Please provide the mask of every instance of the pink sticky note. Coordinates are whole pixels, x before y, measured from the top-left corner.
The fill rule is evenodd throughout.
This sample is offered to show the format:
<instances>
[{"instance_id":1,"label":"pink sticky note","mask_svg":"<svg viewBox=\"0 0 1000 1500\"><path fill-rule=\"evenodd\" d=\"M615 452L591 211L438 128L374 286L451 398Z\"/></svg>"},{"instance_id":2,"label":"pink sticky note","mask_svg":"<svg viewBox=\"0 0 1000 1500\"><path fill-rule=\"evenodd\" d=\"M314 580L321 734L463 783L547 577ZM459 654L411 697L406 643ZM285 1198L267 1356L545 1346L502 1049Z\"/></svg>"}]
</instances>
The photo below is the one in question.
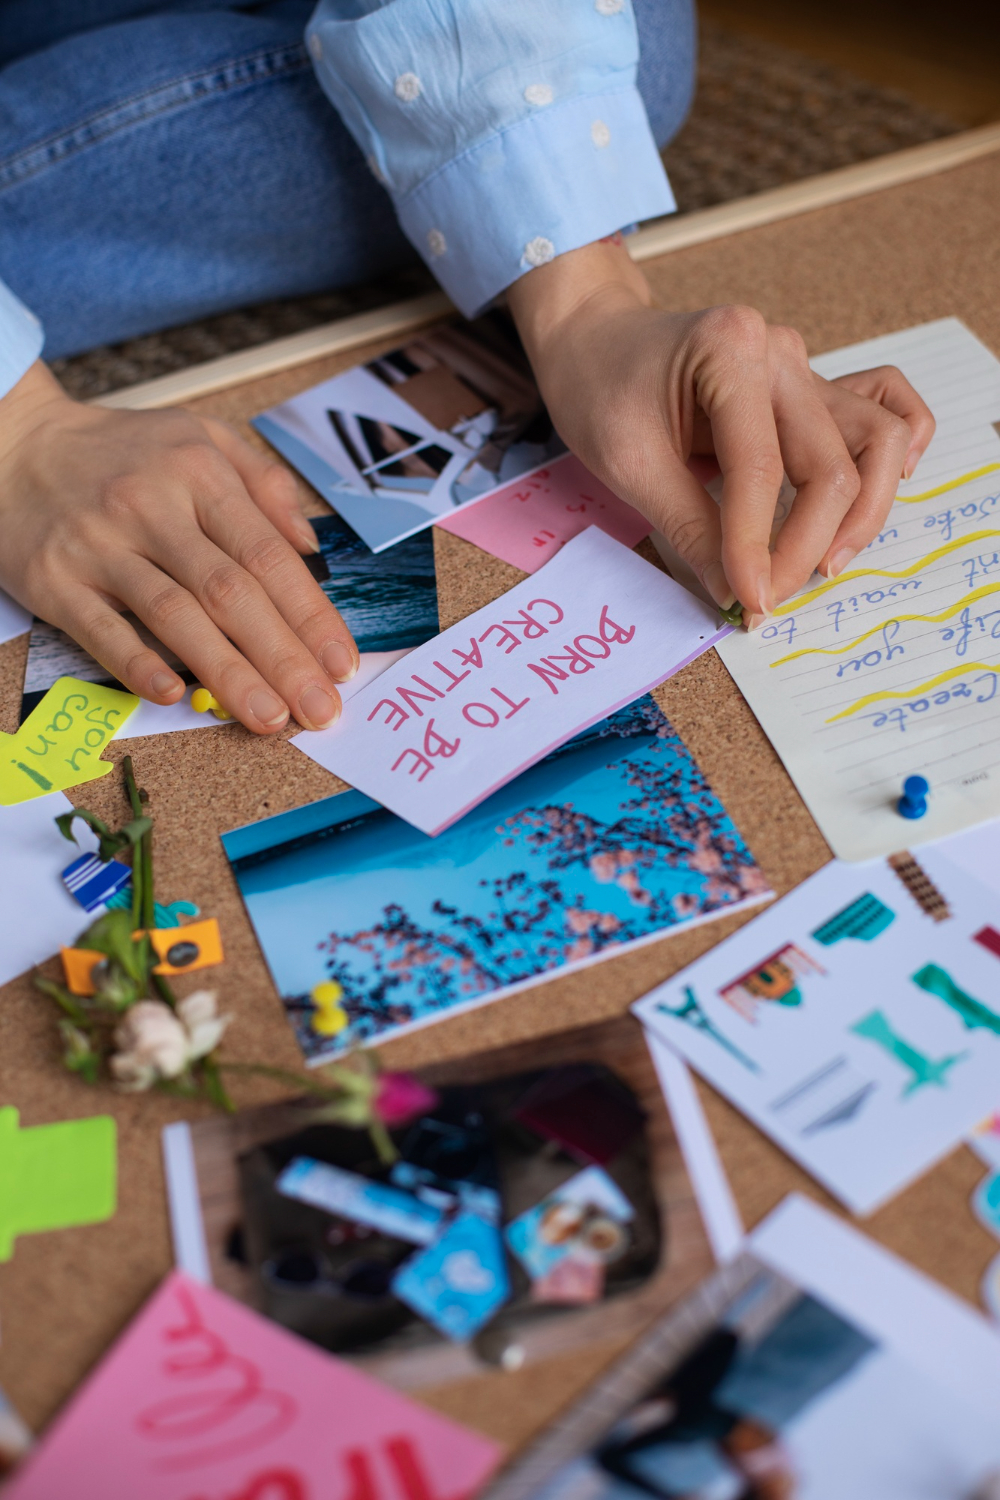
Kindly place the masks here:
<instances>
[{"instance_id":1,"label":"pink sticky note","mask_svg":"<svg viewBox=\"0 0 1000 1500\"><path fill-rule=\"evenodd\" d=\"M484 499L434 523L526 572L533 573L579 532L593 525L630 548L652 531L651 523L597 480L573 454L567 454L543 468L530 472Z\"/></svg>"},{"instance_id":2,"label":"pink sticky note","mask_svg":"<svg viewBox=\"0 0 1000 1500\"><path fill-rule=\"evenodd\" d=\"M434 1413L310 1345L219 1292L175 1272L168 1277L53 1426L48 1436L4 1489L5 1500L112 1500L383 1500L471 1500L499 1462L501 1451L496 1444Z\"/></svg>"}]
</instances>

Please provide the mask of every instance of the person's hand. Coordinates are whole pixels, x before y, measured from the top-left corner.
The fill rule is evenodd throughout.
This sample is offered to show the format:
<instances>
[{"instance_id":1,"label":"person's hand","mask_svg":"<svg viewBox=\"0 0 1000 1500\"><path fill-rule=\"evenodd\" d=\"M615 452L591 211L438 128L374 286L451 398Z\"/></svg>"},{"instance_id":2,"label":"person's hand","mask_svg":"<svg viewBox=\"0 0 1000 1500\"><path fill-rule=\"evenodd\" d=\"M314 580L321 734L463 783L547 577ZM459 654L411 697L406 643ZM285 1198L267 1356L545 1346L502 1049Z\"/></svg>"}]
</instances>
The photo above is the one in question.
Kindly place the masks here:
<instances>
[{"instance_id":1,"label":"person's hand","mask_svg":"<svg viewBox=\"0 0 1000 1500\"><path fill-rule=\"evenodd\" d=\"M122 616L125 609L137 616L249 730L266 735L281 730L291 713L307 729L323 728L337 717L341 703L335 684L354 676L359 656L349 631L297 554L317 551L315 536L300 508L295 479L282 465L258 453L224 424L182 411L132 412L84 406L70 400L44 366L38 362L0 403L0 585L34 613L72 636L129 690L164 706L181 699L185 683Z\"/></svg>"},{"instance_id":2,"label":"person's hand","mask_svg":"<svg viewBox=\"0 0 1000 1500\"><path fill-rule=\"evenodd\" d=\"M893 501L901 475L908 478L935 430L931 412L898 370L887 366L828 382L810 372L803 339L791 329L768 325L760 314L747 307L719 307L691 314L653 310L648 285L620 242L601 242L565 254L527 273L508 289L508 300L554 424L568 447L610 488L653 522L723 610L740 602L751 625L802 586L815 570L833 578L877 535ZM687 467L689 457L714 455L723 475L723 502L719 508ZM768 540L784 471L798 492L771 552Z\"/></svg>"}]
</instances>

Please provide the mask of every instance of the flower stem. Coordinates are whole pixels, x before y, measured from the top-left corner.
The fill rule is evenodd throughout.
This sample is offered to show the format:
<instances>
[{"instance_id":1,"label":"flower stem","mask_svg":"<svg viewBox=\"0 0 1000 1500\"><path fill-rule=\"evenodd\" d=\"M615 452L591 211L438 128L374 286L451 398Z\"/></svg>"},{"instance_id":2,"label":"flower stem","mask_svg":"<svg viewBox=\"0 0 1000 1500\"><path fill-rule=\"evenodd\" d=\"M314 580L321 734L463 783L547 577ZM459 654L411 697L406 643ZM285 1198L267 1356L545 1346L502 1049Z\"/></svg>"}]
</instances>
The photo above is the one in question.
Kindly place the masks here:
<instances>
[{"instance_id":1,"label":"flower stem","mask_svg":"<svg viewBox=\"0 0 1000 1500\"><path fill-rule=\"evenodd\" d=\"M144 838L132 850L132 919L133 931L137 931L143 926L144 902L144 885L145 863L143 857ZM134 774L132 759L130 755L126 755L123 760L124 777L133 817L141 817L144 810Z\"/></svg>"}]
</instances>

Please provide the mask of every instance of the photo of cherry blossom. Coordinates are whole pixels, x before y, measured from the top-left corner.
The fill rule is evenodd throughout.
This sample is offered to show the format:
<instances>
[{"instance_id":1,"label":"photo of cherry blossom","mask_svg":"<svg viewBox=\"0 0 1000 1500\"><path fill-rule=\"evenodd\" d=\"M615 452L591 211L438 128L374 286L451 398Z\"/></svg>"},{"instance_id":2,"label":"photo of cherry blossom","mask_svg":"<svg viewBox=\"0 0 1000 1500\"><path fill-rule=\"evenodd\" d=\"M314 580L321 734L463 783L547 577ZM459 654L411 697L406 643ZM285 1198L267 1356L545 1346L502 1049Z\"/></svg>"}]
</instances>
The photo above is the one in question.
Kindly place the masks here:
<instances>
[{"instance_id":1,"label":"photo of cherry blossom","mask_svg":"<svg viewBox=\"0 0 1000 1500\"><path fill-rule=\"evenodd\" d=\"M692 924L708 920L768 895L765 879L733 823L664 715L648 695L583 733L534 766L435 839L421 832L354 790L223 835L223 843L272 975L308 1060L318 1062L355 1045L427 1023ZM332 1036L326 1021L330 993L318 1009L311 992L325 980L339 985L346 1024Z\"/></svg>"}]
</instances>

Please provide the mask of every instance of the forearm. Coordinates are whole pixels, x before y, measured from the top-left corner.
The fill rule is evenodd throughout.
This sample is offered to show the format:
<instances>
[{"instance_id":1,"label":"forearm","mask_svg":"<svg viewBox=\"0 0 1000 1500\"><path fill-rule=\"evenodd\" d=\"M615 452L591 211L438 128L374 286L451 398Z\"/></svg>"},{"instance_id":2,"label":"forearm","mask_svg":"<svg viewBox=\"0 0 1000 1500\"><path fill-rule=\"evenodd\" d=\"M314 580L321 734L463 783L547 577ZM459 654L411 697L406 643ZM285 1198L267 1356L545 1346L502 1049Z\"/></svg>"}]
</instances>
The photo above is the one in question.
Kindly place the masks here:
<instances>
[{"instance_id":1,"label":"forearm","mask_svg":"<svg viewBox=\"0 0 1000 1500\"><path fill-rule=\"evenodd\" d=\"M649 308L653 297L646 278L633 261L620 234L567 253L523 275L508 288L507 299L526 351L534 366L544 372L544 353L583 315L596 309L619 310Z\"/></svg>"}]
</instances>

